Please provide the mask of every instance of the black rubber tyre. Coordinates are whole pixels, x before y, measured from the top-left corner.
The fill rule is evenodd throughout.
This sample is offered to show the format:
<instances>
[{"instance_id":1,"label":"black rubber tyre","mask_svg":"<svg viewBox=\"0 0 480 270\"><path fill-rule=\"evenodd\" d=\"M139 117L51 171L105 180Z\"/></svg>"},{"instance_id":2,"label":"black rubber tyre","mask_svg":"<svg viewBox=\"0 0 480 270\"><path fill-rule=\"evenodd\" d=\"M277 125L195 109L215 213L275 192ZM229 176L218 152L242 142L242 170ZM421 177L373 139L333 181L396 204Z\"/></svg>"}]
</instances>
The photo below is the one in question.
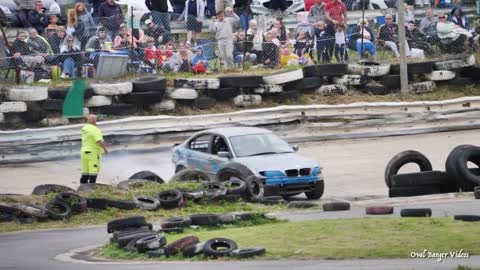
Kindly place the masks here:
<instances>
[{"instance_id":1,"label":"black rubber tyre","mask_svg":"<svg viewBox=\"0 0 480 270\"><path fill-rule=\"evenodd\" d=\"M214 258L227 256L234 250L238 248L236 243L232 240L224 238L215 238L208 240L205 244L203 250L203 254L208 257L214 257Z\"/></svg>"},{"instance_id":2,"label":"black rubber tyre","mask_svg":"<svg viewBox=\"0 0 480 270\"><path fill-rule=\"evenodd\" d=\"M165 246L167 242L166 237L160 234L154 234L156 235L149 236L139 239L135 242L135 246L138 251L139 252L144 253L148 251L155 250L159 249Z\"/></svg>"},{"instance_id":3,"label":"black rubber tyre","mask_svg":"<svg viewBox=\"0 0 480 270\"><path fill-rule=\"evenodd\" d=\"M68 204L70 207L73 213L83 213L87 211L87 200L83 197L75 193L71 192L61 192L63 193L58 193L55 198L56 201L64 202Z\"/></svg>"},{"instance_id":4,"label":"black rubber tyre","mask_svg":"<svg viewBox=\"0 0 480 270\"><path fill-rule=\"evenodd\" d=\"M350 203L346 202L333 202L329 203L326 203L322 205L323 211L345 211L350 210Z\"/></svg>"},{"instance_id":5,"label":"black rubber tyre","mask_svg":"<svg viewBox=\"0 0 480 270\"><path fill-rule=\"evenodd\" d=\"M432 210L429 208L408 208L404 209L401 209L400 214L401 217L431 217L432 215Z\"/></svg>"},{"instance_id":6,"label":"black rubber tyre","mask_svg":"<svg viewBox=\"0 0 480 270\"><path fill-rule=\"evenodd\" d=\"M135 253L139 251L138 250L136 246L136 244L137 240L135 239L133 240L132 240L124 247L123 248L124 251Z\"/></svg>"},{"instance_id":7,"label":"black rubber tyre","mask_svg":"<svg viewBox=\"0 0 480 270\"><path fill-rule=\"evenodd\" d=\"M216 181L218 182L222 182L230 180L232 178L236 178L245 181L248 177L253 175L253 174L248 168L243 165L238 163L233 162L228 164L217 172L216 177Z\"/></svg>"},{"instance_id":8,"label":"black rubber tyre","mask_svg":"<svg viewBox=\"0 0 480 270\"><path fill-rule=\"evenodd\" d=\"M157 231L169 234L172 233L182 233L184 232L184 228L182 227L179 227L175 228L167 228L163 229L163 228Z\"/></svg>"},{"instance_id":9,"label":"black rubber tyre","mask_svg":"<svg viewBox=\"0 0 480 270\"><path fill-rule=\"evenodd\" d=\"M14 206L22 212L22 214L33 217L40 220L45 220L48 218L49 214L47 210L47 209L39 207L34 205L28 204L19 204Z\"/></svg>"},{"instance_id":10,"label":"black rubber tyre","mask_svg":"<svg viewBox=\"0 0 480 270\"><path fill-rule=\"evenodd\" d=\"M440 194L442 189L442 186L438 185L422 185L422 186L400 187L393 187L389 189L389 197L402 197L419 196L435 194Z\"/></svg>"},{"instance_id":11,"label":"black rubber tyre","mask_svg":"<svg viewBox=\"0 0 480 270\"><path fill-rule=\"evenodd\" d=\"M180 202L183 198L183 194L178 190L166 190L168 191L163 191L158 194L157 197L160 202L160 207L164 209L173 209L179 207Z\"/></svg>"},{"instance_id":12,"label":"black rubber tyre","mask_svg":"<svg viewBox=\"0 0 480 270\"><path fill-rule=\"evenodd\" d=\"M161 224L161 228L163 229L185 227L189 227L192 225L192 221L190 217L171 217L173 218L168 218L162 223Z\"/></svg>"},{"instance_id":13,"label":"black rubber tyre","mask_svg":"<svg viewBox=\"0 0 480 270\"><path fill-rule=\"evenodd\" d=\"M394 207L390 206L371 206L366 208L366 214L369 215L386 215L393 214L394 210Z\"/></svg>"},{"instance_id":14,"label":"black rubber tyre","mask_svg":"<svg viewBox=\"0 0 480 270\"><path fill-rule=\"evenodd\" d=\"M136 208L136 204L132 201L128 201L114 200L99 198L90 198L88 199L87 200L87 208L102 210L104 210L108 208L115 208L125 210L132 210Z\"/></svg>"},{"instance_id":15,"label":"black rubber tyre","mask_svg":"<svg viewBox=\"0 0 480 270\"><path fill-rule=\"evenodd\" d=\"M222 195L216 196L206 201L215 202L229 202L233 203L234 202L238 202L241 198L241 196L237 194L233 194L229 195Z\"/></svg>"},{"instance_id":16,"label":"black rubber tyre","mask_svg":"<svg viewBox=\"0 0 480 270\"><path fill-rule=\"evenodd\" d=\"M464 148L457 156L457 160L456 163L457 167L457 171L460 177L464 179L464 185L469 184L470 187L472 187L471 182L475 185L480 185L480 176L473 174L469 169L467 163L470 161L475 163L479 163L480 157L480 147L472 146ZM468 191L474 190L473 189Z\"/></svg>"},{"instance_id":17,"label":"black rubber tyre","mask_svg":"<svg viewBox=\"0 0 480 270\"><path fill-rule=\"evenodd\" d=\"M397 174L400 168L406 164L411 163L415 163L419 165L421 171L432 171L432 166L429 160L421 153L417 151L411 150L407 150L409 151L404 151L394 156L389 162L386 167L385 174L385 180L386 184L389 188L392 186L391 181L392 176Z\"/></svg>"},{"instance_id":18,"label":"black rubber tyre","mask_svg":"<svg viewBox=\"0 0 480 270\"><path fill-rule=\"evenodd\" d=\"M183 238L182 238L175 241L169 244L165 247L165 255L167 256L171 256L176 254L182 250L200 243L200 239L196 236L188 236Z\"/></svg>"},{"instance_id":19,"label":"black rubber tyre","mask_svg":"<svg viewBox=\"0 0 480 270\"><path fill-rule=\"evenodd\" d=\"M117 230L112 233L112 237L111 242L116 242L118 238L131 234L146 232L148 232L152 231L153 226L151 224L147 224L147 226L145 226L130 228L119 230Z\"/></svg>"},{"instance_id":20,"label":"black rubber tyre","mask_svg":"<svg viewBox=\"0 0 480 270\"><path fill-rule=\"evenodd\" d=\"M148 211L153 211L157 210L160 206L160 201L154 197L141 195L137 195L133 197L133 202L136 204L137 208Z\"/></svg>"},{"instance_id":21,"label":"black rubber tyre","mask_svg":"<svg viewBox=\"0 0 480 270\"><path fill-rule=\"evenodd\" d=\"M48 217L53 220L62 220L67 219L71 216L72 212L71 208L70 207L67 203L61 201L55 200L50 202L45 207L48 212Z\"/></svg>"},{"instance_id":22,"label":"black rubber tyre","mask_svg":"<svg viewBox=\"0 0 480 270\"><path fill-rule=\"evenodd\" d=\"M462 175L459 171L460 167L465 168L464 165L460 165L461 158L463 152L467 149L474 147L476 147L472 145L459 145L452 150L449 154L447 158L445 166L448 177L448 186L451 192L456 192L459 188L463 191L472 191L474 184L468 181L464 178L465 171ZM471 162L480 167L480 158L474 157L476 156L471 156L470 159ZM474 171L470 173L475 174Z\"/></svg>"},{"instance_id":23,"label":"black rubber tyre","mask_svg":"<svg viewBox=\"0 0 480 270\"><path fill-rule=\"evenodd\" d=\"M247 177L246 181L245 181L247 185L246 199L251 201L254 202L258 201L263 197L265 192L263 183L260 179L253 175Z\"/></svg>"},{"instance_id":24,"label":"black rubber tyre","mask_svg":"<svg viewBox=\"0 0 480 270\"><path fill-rule=\"evenodd\" d=\"M176 171L175 175L170 179L169 183L182 182L199 182L208 181L210 180L207 174L198 170L188 168L184 168L182 165L183 169Z\"/></svg>"},{"instance_id":25,"label":"black rubber tyre","mask_svg":"<svg viewBox=\"0 0 480 270\"><path fill-rule=\"evenodd\" d=\"M197 99L193 102L192 107L199 110L206 110L211 109L216 105L216 101L214 98L206 97L202 97Z\"/></svg>"},{"instance_id":26,"label":"black rubber tyre","mask_svg":"<svg viewBox=\"0 0 480 270\"><path fill-rule=\"evenodd\" d=\"M149 251L148 250L147 255L150 259L151 258L158 258L164 256L165 256L165 253L164 249L159 249L155 250Z\"/></svg>"},{"instance_id":27,"label":"black rubber tyre","mask_svg":"<svg viewBox=\"0 0 480 270\"><path fill-rule=\"evenodd\" d=\"M393 175L391 181L392 187L414 187L426 185L444 185L448 180L446 172L436 171L427 171L425 172L410 173Z\"/></svg>"},{"instance_id":28,"label":"black rubber tyre","mask_svg":"<svg viewBox=\"0 0 480 270\"><path fill-rule=\"evenodd\" d=\"M111 189L116 189L116 187L110 185L98 183L88 183L84 184L79 184L81 185L77 188L77 192L84 193L89 193L95 190L102 189L106 191L108 191Z\"/></svg>"},{"instance_id":29,"label":"black rubber tyre","mask_svg":"<svg viewBox=\"0 0 480 270\"><path fill-rule=\"evenodd\" d=\"M242 88L255 88L261 86L263 83L264 85L263 76L249 75L247 76L224 76L219 78L220 82L220 87L223 88L229 87Z\"/></svg>"},{"instance_id":30,"label":"black rubber tyre","mask_svg":"<svg viewBox=\"0 0 480 270\"><path fill-rule=\"evenodd\" d=\"M236 258L251 258L251 257L264 255L266 253L266 249L262 247L256 247L258 248L253 248L237 249L233 250L229 255Z\"/></svg>"},{"instance_id":31,"label":"black rubber tyre","mask_svg":"<svg viewBox=\"0 0 480 270\"><path fill-rule=\"evenodd\" d=\"M2 205L0 205L0 213L6 214L14 216L18 216L22 215L22 211L16 208L8 206Z\"/></svg>"},{"instance_id":32,"label":"black rubber tyre","mask_svg":"<svg viewBox=\"0 0 480 270\"><path fill-rule=\"evenodd\" d=\"M27 111L25 112L20 113L20 117L26 122L29 123L33 123L38 122L42 120L46 117L47 113L40 105L39 103L33 102L28 102L27 105Z\"/></svg>"},{"instance_id":33,"label":"black rubber tyre","mask_svg":"<svg viewBox=\"0 0 480 270\"><path fill-rule=\"evenodd\" d=\"M301 95L299 91L293 90L290 91L282 92L272 96L271 98L273 102L279 103L292 102L298 101Z\"/></svg>"},{"instance_id":34,"label":"black rubber tyre","mask_svg":"<svg viewBox=\"0 0 480 270\"><path fill-rule=\"evenodd\" d=\"M126 180L122 181L117 184L117 188L121 190L126 191L133 190L145 187L145 185L149 185L153 183L159 184L159 183L147 180L141 179L134 179L130 180Z\"/></svg>"},{"instance_id":35,"label":"black rubber tyre","mask_svg":"<svg viewBox=\"0 0 480 270\"><path fill-rule=\"evenodd\" d=\"M132 228L136 228L148 225L144 217L142 216L133 216L131 217L123 218L112 220L111 221L107 223L107 232L109 233L113 233L114 231L118 231Z\"/></svg>"},{"instance_id":36,"label":"black rubber tyre","mask_svg":"<svg viewBox=\"0 0 480 270\"><path fill-rule=\"evenodd\" d=\"M198 243L196 244L182 249L182 253L184 257L189 258L193 257L202 253L203 253L204 243Z\"/></svg>"},{"instance_id":37,"label":"black rubber tyre","mask_svg":"<svg viewBox=\"0 0 480 270\"><path fill-rule=\"evenodd\" d=\"M45 185L40 185L35 187L32 192L32 195L46 195L49 193L69 192L75 192L75 190L71 188L65 186L53 184L43 184Z\"/></svg>"},{"instance_id":38,"label":"black rubber tyre","mask_svg":"<svg viewBox=\"0 0 480 270\"><path fill-rule=\"evenodd\" d=\"M395 89L396 90L400 89L400 75L385 75L387 76L382 76L380 79L380 83L386 87L391 91Z\"/></svg>"},{"instance_id":39,"label":"black rubber tyre","mask_svg":"<svg viewBox=\"0 0 480 270\"><path fill-rule=\"evenodd\" d=\"M133 115L137 113L138 109L137 107L131 104L111 104L113 105L103 106L98 108L99 113L101 114L117 116L129 116Z\"/></svg>"},{"instance_id":40,"label":"black rubber tyre","mask_svg":"<svg viewBox=\"0 0 480 270\"><path fill-rule=\"evenodd\" d=\"M260 204L269 205L285 204L287 202L282 198L284 197L278 196L265 196L267 197L263 197L259 200L258 201Z\"/></svg>"},{"instance_id":41,"label":"black rubber tyre","mask_svg":"<svg viewBox=\"0 0 480 270\"><path fill-rule=\"evenodd\" d=\"M236 219L237 220L235 215L233 214L221 214L223 215L219 215L219 219L221 224L230 224L235 223Z\"/></svg>"},{"instance_id":42,"label":"black rubber tyre","mask_svg":"<svg viewBox=\"0 0 480 270\"><path fill-rule=\"evenodd\" d=\"M151 76L147 76L149 77L144 77L136 79L132 81L132 93L149 92L162 92L162 97L165 92L167 85L167 81L165 77Z\"/></svg>"},{"instance_id":43,"label":"black rubber tyre","mask_svg":"<svg viewBox=\"0 0 480 270\"><path fill-rule=\"evenodd\" d=\"M365 88L366 91L374 95L386 95L391 93L391 89L383 85L379 84L376 84L372 85L366 85Z\"/></svg>"},{"instance_id":44,"label":"black rubber tyre","mask_svg":"<svg viewBox=\"0 0 480 270\"><path fill-rule=\"evenodd\" d=\"M191 223L192 225L203 226L215 226L219 224L220 224L220 219L218 215L214 214L193 214L195 215L190 215Z\"/></svg>"},{"instance_id":45,"label":"black rubber tyre","mask_svg":"<svg viewBox=\"0 0 480 270\"><path fill-rule=\"evenodd\" d=\"M69 89L69 87L58 87L54 88L49 88L48 91L48 98L51 99L65 99Z\"/></svg>"},{"instance_id":46,"label":"black rubber tyre","mask_svg":"<svg viewBox=\"0 0 480 270\"><path fill-rule=\"evenodd\" d=\"M291 201L293 202L289 202L287 205L288 208L298 208L303 209L317 207L320 205L318 204L313 202L305 201Z\"/></svg>"},{"instance_id":47,"label":"black rubber tyre","mask_svg":"<svg viewBox=\"0 0 480 270\"><path fill-rule=\"evenodd\" d=\"M30 216L26 215L21 215L23 216L18 216L16 217L16 221L21 224L32 224L38 221L39 220L35 217Z\"/></svg>"},{"instance_id":48,"label":"black rubber tyre","mask_svg":"<svg viewBox=\"0 0 480 270\"><path fill-rule=\"evenodd\" d=\"M137 241L140 239L151 236L156 235L156 232L150 231L146 232L141 232L129 234L123 236L118 238L117 241L117 245L122 248L126 247L131 241Z\"/></svg>"},{"instance_id":49,"label":"black rubber tyre","mask_svg":"<svg viewBox=\"0 0 480 270\"><path fill-rule=\"evenodd\" d=\"M321 77L306 77L302 79L284 84L284 90L294 90L298 91L313 90L318 88L322 86L324 82L323 78Z\"/></svg>"},{"instance_id":50,"label":"black rubber tyre","mask_svg":"<svg viewBox=\"0 0 480 270\"><path fill-rule=\"evenodd\" d=\"M245 212L247 213L243 213L235 214L236 219L241 220L251 220L258 217L261 218L265 218L265 215L262 213L257 213Z\"/></svg>"},{"instance_id":51,"label":"black rubber tyre","mask_svg":"<svg viewBox=\"0 0 480 270\"><path fill-rule=\"evenodd\" d=\"M480 65L476 64L476 65L463 68L460 70L460 74L459 75L461 76L470 78L476 82L480 81Z\"/></svg>"},{"instance_id":52,"label":"black rubber tyre","mask_svg":"<svg viewBox=\"0 0 480 270\"><path fill-rule=\"evenodd\" d=\"M131 179L140 179L147 180L159 183L161 184L165 182L164 181L161 177L154 173L150 171L142 171L138 172L129 177L129 181Z\"/></svg>"},{"instance_id":53,"label":"black rubber tyre","mask_svg":"<svg viewBox=\"0 0 480 270\"><path fill-rule=\"evenodd\" d=\"M147 106L162 101L165 93L156 91L154 92L147 92L131 93L127 95L123 96L123 101L124 99L125 103L132 104L140 106Z\"/></svg>"},{"instance_id":54,"label":"black rubber tyre","mask_svg":"<svg viewBox=\"0 0 480 270\"><path fill-rule=\"evenodd\" d=\"M475 81L471 78L467 77L457 77L457 76L451 80L448 81L448 85L451 86L456 86L465 87L470 85L475 85Z\"/></svg>"},{"instance_id":55,"label":"black rubber tyre","mask_svg":"<svg viewBox=\"0 0 480 270\"><path fill-rule=\"evenodd\" d=\"M434 62L421 62L417 63L408 63L407 68L407 72L410 74L422 74L431 73L433 70L434 66Z\"/></svg>"},{"instance_id":56,"label":"black rubber tyre","mask_svg":"<svg viewBox=\"0 0 480 270\"><path fill-rule=\"evenodd\" d=\"M48 99L42 102L42 108L47 111L52 112L60 112L63 110L63 106L64 100L62 99Z\"/></svg>"},{"instance_id":57,"label":"black rubber tyre","mask_svg":"<svg viewBox=\"0 0 480 270\"><path fill-rule=\"evenodd\" d=\"M480 199L480 186L478 186L474 188L474 195L475 199Z\"/></svg>"},{"instance_id":58,"label":"black rubber tyre","mask_svg":"<svg viewBox=\"0 0 480 270\"><path fill-rule=\"evenodd\" d=\"M222 88L213 90L209 90L207 91L207 95L218 100L227 100L231 98L233 98L240 94L240 89L238 88L228 87L230 88Z\"/></svg>"},{"instance_id":59,"label":"black rubber tyre","mask_svg":"<svg viewBox=\"0 0 480 270\"><path fill-rule=\"evenodd\" d=\"M454 220L458 220L471 222L475 222L480 221L480 216L478 215L455 215L454 218Z\"/></svg>"},{"instance_id":60,"label":"black rubber tyre","mask_svg":"<svg viewBox=\"0 0 480 270\"><path fill-rule=\"evenodd\" d=\"M221 182L202 182L200 189L205 197L212 198L223 195L226 195L227 191L227 189L223 183Z\"/></svg>"},{"instance_id":61,"label":"black rubber tyre","mask_svg":"<svg viewBox=\"0 0 480 270\"><path fill-rule=\"evenodd\" d=\"M303 67L304 78L305 77L312 77L333 76L342 76L348 73L348 65L346 64L323 64L321 65L312 65Z\"/></svg>"},{"instance_id":62,"label":"black rubber tyre","mask_svg":"<svg viewBox=\"0 0 480 270\"><path fill-rule=\"evenodd\" d=\"M224 185L226 189L226 194L229 195L234 195L232 194L240 195L244 195L247 189L247 185L245 181L239 179L233 178L230 179L230 180L223 182Z\"/></svg>"},{"instance_id":63,"label":"black rubber tyre","mask_svg":"<svg viewBox=\"0 0 480 270\"><path fill-rule=\"evenodd\" d=\"M305 192L305 196L306 195L308 199L316 200L321 198L323 196L324 190L324 182L322 179L321 181L317 181L315 184L314 190L307 192Z\"/></svg>"},{"instance_id":64,"label":"black rubber tyre","mask_svg":"<svg viewBox=\"0 0 480 270\"><path fill-rule=\"evenodd\" d=\"M15 220L15 216L13 215L0 212L0 223L5 222L11 222Z\"/></svg>"}]
</instances>

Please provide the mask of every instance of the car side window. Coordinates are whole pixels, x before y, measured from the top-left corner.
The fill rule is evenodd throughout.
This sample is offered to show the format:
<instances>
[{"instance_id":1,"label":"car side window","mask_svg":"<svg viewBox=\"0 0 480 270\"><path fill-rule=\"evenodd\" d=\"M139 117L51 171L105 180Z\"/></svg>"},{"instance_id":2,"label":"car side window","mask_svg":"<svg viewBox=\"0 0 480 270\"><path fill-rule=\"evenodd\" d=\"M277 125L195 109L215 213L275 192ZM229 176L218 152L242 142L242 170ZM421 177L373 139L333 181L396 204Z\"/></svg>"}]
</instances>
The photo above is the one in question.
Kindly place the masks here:
<instances>
[{"instance_id":1,"label":"car side window","mask_svg":"<svg viewBox=\"0 0 480 270\"><path fill-rule=\"evenodd\" d=\"M189 145L189 149L196 151L203 152L207 153L209 148L210 140L211 136L209 135L202 135L190 141Z\"/></svg>"},{"instance_id":2,"label":"car side window","mask_svg":"<svg viewBox=\"0 0 480 270\"><path fill-rule=\"evenodd\" d=\"M213 140L212 149L212 154L217 155L219 151L220 152L229 152L228 146L224 139L220 136L215 136Z\"/></svg>"}]
</instances>

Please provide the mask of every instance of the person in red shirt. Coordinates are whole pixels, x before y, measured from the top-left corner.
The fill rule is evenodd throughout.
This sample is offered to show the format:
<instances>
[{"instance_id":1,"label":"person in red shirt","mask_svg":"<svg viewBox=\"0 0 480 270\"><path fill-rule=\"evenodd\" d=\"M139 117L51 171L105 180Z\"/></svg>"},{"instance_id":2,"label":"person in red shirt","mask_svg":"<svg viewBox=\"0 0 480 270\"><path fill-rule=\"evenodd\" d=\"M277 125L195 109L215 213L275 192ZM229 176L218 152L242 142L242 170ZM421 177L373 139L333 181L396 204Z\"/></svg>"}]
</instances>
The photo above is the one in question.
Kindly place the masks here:
<instances>
[{"instance_id":1,"label":"person in red shirt","mask_svg":"<svg viewBox=\"0 0 480 270\"><path fill-rule=\"evenodd\" d=\"M148 65L152 67L162 66L162 59L160 55L160 50L155 47L154 42L154 38L152 37L146 37L146 41L147 45L144 52L144 62Z\"/></svg>"},{"instance_id":2,"label":"person in red shirt","mask_svg":"<svg viewBox=\"0 0 480 270\"><path fill-rule=\"evenodd\" d=\"M325 14L327 19L327 23L335 25L340 24L347 24L347 13L346 6L340 1L342 0L333 0L325 5Z\"/></svg>"}]
</instances>

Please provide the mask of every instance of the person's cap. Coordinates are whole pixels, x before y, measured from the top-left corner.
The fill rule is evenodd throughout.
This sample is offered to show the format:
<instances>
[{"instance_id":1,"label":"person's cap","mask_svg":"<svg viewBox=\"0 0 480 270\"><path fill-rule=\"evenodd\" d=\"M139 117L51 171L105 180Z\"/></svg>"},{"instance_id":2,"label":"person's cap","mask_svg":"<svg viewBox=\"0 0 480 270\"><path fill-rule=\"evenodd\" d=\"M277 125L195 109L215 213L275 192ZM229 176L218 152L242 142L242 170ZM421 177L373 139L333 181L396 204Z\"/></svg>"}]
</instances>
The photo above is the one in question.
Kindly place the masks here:
<instances>
[{"instance_id":1,"label":"person's cap","mask_svg":"<svg viewBox=\"0 0 480 270\"><path fill-rule=\"evenodd\" d=\"M152 20L148 19L145 21L145 25L148 25L152 23Z\"/></svg>"}]
</instances>

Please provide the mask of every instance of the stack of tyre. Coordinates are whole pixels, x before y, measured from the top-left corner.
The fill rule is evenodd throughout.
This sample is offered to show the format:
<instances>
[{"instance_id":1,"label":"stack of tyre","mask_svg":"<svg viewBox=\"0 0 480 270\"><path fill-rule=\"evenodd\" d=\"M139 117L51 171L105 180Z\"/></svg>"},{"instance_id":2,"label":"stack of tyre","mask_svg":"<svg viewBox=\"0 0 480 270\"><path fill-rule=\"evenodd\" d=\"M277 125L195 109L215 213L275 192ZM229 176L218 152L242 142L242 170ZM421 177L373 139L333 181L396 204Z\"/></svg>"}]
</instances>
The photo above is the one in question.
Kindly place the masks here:
<instances>
[{"instance_id":1,"label":"stack of tyre","mask_svg":"<svg viewBox=\"0 0 480 270\"><path fill-rule=\"evenodd\" d=\"M230 98L232 94L227 91L225 97L215 97L210 95L211 92L219 91L220 87L220 80L215 78L209 79L188 78L190 79L174 79L174 85L175 89L169 93L170 98L178 102L192 107L197 110L207 110L212 108L216 105L217 101Z\"/></svg>"},{"instance_id":2,"label":"stack of tyre","mask_svg":"<svg viewBox=\"0 0 480 270\"><path fill-rule=\"evenodd\" d=\"M151 224L147 223L143 216L132 216L134 217L123 218L110 221L107 225L107 232L112 235L110 241L126 251L133 252L147 253L148 257L160 257L164 256L168 257L180 254L187 258L202 254L207 257L216 258L228 256L235 256L241 258L245 258L265 254L265 248L238 249L237 245L233 240L224 238L214 238L202 243L197 236L187 236L167 244L167 239L161 232L153 231Z\"/></svg>"},{"instance_id":3,"label":"stack of tyre","mask_svg":"<svg viewBox=\"0 0 480 270\"><path fill-rule=\"evenodd\" d=\"M385 172L385 181L389 189L389 197L394 197L415 196L444 193L463 191L475 191L475 198L480 197L480 187L480 168L469 168L468 165L470 162L480 167L480 147L469 145L461 145L454 148L448 156L445 165L445 171L434 171L430 162L426 156L417 151L410 150L402 152L393 157L387 165ZM416 163L419 167L421 172L397 174L400 168L409 163Z\"/></svg>"},{"instance_id":4,"label":"stack of tyre","mask_svg":"<svg viewBox=\"0 0 480 270\"><path fill-rule=\"evenodd\" d=\"M304 79L290 84L286 87L295 87L302 91L307 91L312 89L316 90L315 93L322 96L327 96L344 95L347 91L347 87L354 87L363 84L363 76L348 75L348 64L325 64L323 65L317 65L305 66L303 69Z\"/></svg>"}]
</instances>

